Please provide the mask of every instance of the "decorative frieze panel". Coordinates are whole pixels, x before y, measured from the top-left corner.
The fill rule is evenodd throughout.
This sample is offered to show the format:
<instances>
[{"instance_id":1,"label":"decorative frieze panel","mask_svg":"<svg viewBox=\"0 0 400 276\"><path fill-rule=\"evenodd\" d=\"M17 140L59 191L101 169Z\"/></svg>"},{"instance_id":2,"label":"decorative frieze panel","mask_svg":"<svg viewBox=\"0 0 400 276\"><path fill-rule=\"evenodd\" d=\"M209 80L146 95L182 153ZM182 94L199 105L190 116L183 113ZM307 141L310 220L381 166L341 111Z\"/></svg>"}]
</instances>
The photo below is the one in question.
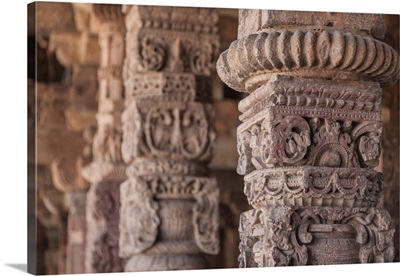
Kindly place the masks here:
<instances>
[{"instance_id":1,"label":"decorative frieze panel","mask_svg":"<svg viewBox=\"0 0 400 276\"><path fill-rule=\"evenodd\" d=\"M135 158L141 157L180 160L184 160L209 161L212 156L213 144L216 138L215 131L212 124L213 113L211 104L205 104L194 102L165 102L162 97L157 101L146 99L133 101L127 108L123 115L123 133L122 154L125 162L129 162Z\"/></svg>"},{"instance_id":2,"label":"decorative frieze panel","mask_svg":"<svg viewBox=\"0 0 400 276\"><path fill-rule=\"evenodd\" d=\"M250 204L255 208L266 206L286 205L301 206L322 206L345 207L375 207L383 190L383 178L382 174L370 169L346 168L334 168L305 166L303 167L273 168L255 171L245 176L245 185L244 192L248 199Z\"/></svg>"},{"instance_id":3,"label":"decorative frieze panel","mask_svg":"<svg viewBox=\"0 0 400 276\"><path fill-rule=\"evenodd\" d=\"M127 17L126 22L128 31L127 40L127 50L133 54L126 60L125 69L130 76L134 72L148 72L152 71L175 72L184 72L208 76L212 75L214 71L214 65L217 59L219 45L216 26L218 18L216 11L212 9L190 8L179 8L157 7L136 6L127 8ZM196 14L195 20L189 14Z\"/></svg>"},{"instance_id":4,"label":"decorative frieze panel","mask_svg":"<svg viewBox=\"0 0 400 276\"><path fill-rule=\"evenodd\" d=\"M243 114L240 118L244 123L238 127L238 145L239 159L237 171L241 174L245 174L255 169L262 169L279 166L296 166L307 165L327 167L360 167L364 168L377 166L379 160L382 126L381 101L381 91L379 86L365 83L351 83L323 80L315 80L307 85L305 79L277 75L266 85L262 86L241 102L239 106ZM346 102L351 108L344 108ZM309 107L306 103L314 105ZM358 109L369 109L362 111Z\"/></svg>"},{"instance_id":5,"label":"decorative frieze panel","mask_svg":"<svg viewBox=\"0 0 400 276\"><path fill-rule=\"evenodd\" d=\"M193 32L171 32L171 30L151 30L141 29L138 33L135 38L137 42L132 44L128 43L129 49L134 55L131 59L126 61L125 65L128 75L132 72L149 72L154 71L179 72L192 73L198 75L210 76L215 70L213 66L216 61L219 45L215 42L216 34L200 34Z\"/></svg>"},{"instance_id":6,"label":"decorative frieze panel","mask_svg":"<svg viewBox=\"0 0 400 276\"><path fill-rule=\"evenodd\" d=\"M144 98L152 98L156 101L161 95L165 100L172 101L188 102L193 101L204 102L206 103L211 101L211 94L212 84L210 78L203 76L198 76L188 73L181 73L155 72L153 73L136 73L125 80L125 84L128 89L126 91L126 103L130 103L133 99Z\"/></svg>"}]
</instances>

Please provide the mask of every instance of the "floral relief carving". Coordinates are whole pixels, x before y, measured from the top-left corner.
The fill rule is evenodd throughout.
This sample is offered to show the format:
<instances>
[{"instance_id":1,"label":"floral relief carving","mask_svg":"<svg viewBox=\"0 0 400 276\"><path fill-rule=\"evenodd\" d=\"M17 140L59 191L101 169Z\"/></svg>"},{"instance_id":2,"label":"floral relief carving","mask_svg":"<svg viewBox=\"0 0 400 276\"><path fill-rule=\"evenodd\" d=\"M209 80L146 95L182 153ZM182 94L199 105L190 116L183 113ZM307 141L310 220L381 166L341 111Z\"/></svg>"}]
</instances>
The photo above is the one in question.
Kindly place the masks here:
<instances>
[{"instance_id":1,"label":"floral relief carving","mask_svg":"<svg viewBox=\"0 0 400 276\"><path fill-rule=\"evenodd\" d=\"M394 257L393 235L394 227L387 212L376 208L344 208L327 207L323 208L317 207L309 207L305 208L289 206L272 206L248 211L242 214L239 229L241 238L239 262L241 267L255 267L317 264L388 262L392 261ZM342 245L343 251L336 250L329 254L324 254L320 251L323 247L325 251L334 246L333 240ZM321 237L329 237L322 240L324 244L319 243Z\"/></svg>"},{"instance_id":2,"label":"floral relief carving","mask_svg":"<svg viewBox=\"0 0 400 276\"><path fill-rule=\"evenodd\" d=\"M304 166L295 168L285 169L276 168L257 171L252 173L245 177L245 187L244 192L248 199L250 204L256 209L265 205L287 205L308 206L365 207L376 206L383 189L383 179L382 174L369 169L347 168L321 168L315 167Z\"/></svg>"},{"instance_id":3,"label":"floral relief carving","mask_svg":"<svg viewBox=\"0 0 400 276\"><path fill-rule=\"evenodd\" d=\"M297 116L288 116L276 125L271 132L271 150L266 163L280 163L280 164L284 163L293 164L303 159L307 152L308 147L311 143L310 132L310 128L306 120Z\"/></svg>"},{"instance_id":4,"label":"floral relief carving","mask_svg":"<svg viewBox=\"0 0 400 276\"><path fill-rule=\"evenodd\" d=\"M315 123L321 126L317 128L317 132L313 136L313 147L310 151L310 163L314 165L329 167L341 167L356 166L358 165L358 161L354 151L354 147L350 135L345 131L342 132L342 127L340 123L334 120L326 119L325 118L324 123ZM347 128L345 121L343 128ZM351 127L351 121L349 125Z\"/></svg>"},{"instance_id":5,"label":"floral relief carving","mask_svg":"<svg viewBox=\"0 0 400 276\"><path fill-rule=\"evenodd\" d=\"M145 36L140 40L139 55L139 59L140 65L142 70L147 71L158 71L162 70L166 63L167 57L167 46L162 37Z\"/></svg>"},{"instance_id":6,"label":"floral relief carving","mask_svg":"<svg viewBox=\"0 0 400 276\"><path fill-rule=\"evenodd\" d=\"M127 109L123 116L123 121L124 137L122 145L122 152L125 163L134 157L147 156L155 156L161 158L166 158L190 160L208 160L211 156L216 135L213 126L209 123L213 116L211 106L198 103L172 103L166 106L156 103L148 107L149 102L139 101L134 101L129 109Z\"/></svg>"},{"instance_id":7,"label":"floral relief carving","mask_svg":"<svg viewBox=\"0 0 400 276\"><path fill-rule=\"evenodd\" d=\"M188 51L188 55L190 67L191 71L195 74L204 75L210 75L215 70L214 65L216 61L215 56L216 49L216 45L209 43L205 43L199 46L191 45L191 47Z\"/></svg>"},{"instance_id":8,"label":"floral relief carving","mask_svg":"<svg viewBox=\"0 0 400 276\"><path fill-rule=\"evenodd\" d=\"M146 132L147 144L152 152L161 157L165 156L165 154L170 155L171 152L181 153L186 158L191 159L197 157L204 151L207 141L207 136L208 124L205 118L204 109L186 110L177 108L171 109L164 109L156 108L148 112L146 123Z\"/></svg>"},{"instance_id":9,"label":"floral relief carving","mask_svg":"<svg viewBox=\"0 0 400 276\"><path fill-rule=\"evenodd\" d=\"M124 246L123 251L124 257L129 257L133 254L142 252L151 247L156 239L160 224L162 219L159 214L159 202L156 198L171 198L176 200L181 197L185 198L189 197L194 199L196 203L193 207L193 214L191 220L193 224L194 234L197 246L205 253L214 254L218 253L219 249L218 230L218 199L219 193L215 179L204 177L174 176L150 175L145 175L140 177L136 177L132 180L125 182L121 189L125 202L122 202L121 206L125 206L121 213L126 216L128 214L135 214L136 220L131 222L128 218L122 218L120 224L120 231L125 235L123 239L124 245L120 241L120 246ZM141 210L136 210L142 206L143 200L147 205Z\"/></svg>"}]
</instances>

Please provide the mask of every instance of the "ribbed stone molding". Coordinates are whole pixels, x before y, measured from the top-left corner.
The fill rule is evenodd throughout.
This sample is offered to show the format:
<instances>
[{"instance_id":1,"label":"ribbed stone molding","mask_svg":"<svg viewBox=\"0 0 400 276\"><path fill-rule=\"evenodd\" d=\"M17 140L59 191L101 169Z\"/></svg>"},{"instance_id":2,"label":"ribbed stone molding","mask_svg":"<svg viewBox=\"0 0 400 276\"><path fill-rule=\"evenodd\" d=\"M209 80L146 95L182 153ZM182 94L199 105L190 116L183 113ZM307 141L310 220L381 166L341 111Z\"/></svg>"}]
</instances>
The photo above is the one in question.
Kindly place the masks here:
<instances>
[{"instance_id":1,"label":"ribbed stone molding","mask_svg":"<svg viewBox=\"0 0 400 276\"><path fill-rule=\"evenodd\" d=\"M240 267L249 267L386 262L392 262L395 255L393 243L394 225L387 211L376 207L384 187L383 176L374 169L379 163L382 129L382 86L389 86L399 78L399 55L392 47L372 37L380 37L383 32L383 17L378 15L360 15L329 13L318 13L252 10L241 10L239 21L239 39L233 42L227 51L222 53L217 63L217 71L223 81L232 88L250 94L239 103L241 125L237 128L239 158L237 172L245 177L244 191L249 203L254 209L242 213L239 230L241 239L239 262ZM351 18L352 24L342 20Z\"/></svg>"},{"instance_id":2,"label":"ribbed stone molding","mask_svg":"<svg viewBox=\"0 0 400 276\"><path fill-rule=\"evenodd\" d=\"M388 86L394 83L399 77L399 55L392 47L378 40L369 37L336 31L320 30L284 30L280 31L270 30L248 35L233 42L227 51L222 53L217 63L217 71L222 80L230 87L241 92L251 92L263 84L267 83L271 76L277 73L295 76L343 80L362 80L378 82L383 86Z\"/></svg>"}]
</instances>

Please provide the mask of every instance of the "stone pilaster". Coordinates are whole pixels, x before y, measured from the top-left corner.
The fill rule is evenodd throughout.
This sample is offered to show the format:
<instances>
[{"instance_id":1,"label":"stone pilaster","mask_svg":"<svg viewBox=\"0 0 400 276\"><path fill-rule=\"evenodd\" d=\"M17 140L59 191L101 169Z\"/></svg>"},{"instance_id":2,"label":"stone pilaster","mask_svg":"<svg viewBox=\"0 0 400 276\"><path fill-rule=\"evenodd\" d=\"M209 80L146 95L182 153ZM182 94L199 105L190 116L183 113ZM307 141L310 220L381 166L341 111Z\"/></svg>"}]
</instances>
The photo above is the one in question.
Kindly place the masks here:
<instances>
[{"instance_id":1,"label":"stone pilaster","mask_svg":"<svg viewBox=\"0 0 400 276\"><path fill-rule=\"evenodd\" d=\"M208 176L207 164L211 161L215 137L211 99L212 80L219 43L216 31L217 13L211 9L139 6L126 6L125 10L126 16L125 20L127 32L126 40L127 54L124 65L125 99L126 108L122 116L123 128L122 156L127 165L128 180L121 185L120 238L120 256L126 260L124 271L172 270L177 269L196 269L208 267L203 254L217 254L219 249L218 228L218 197L219 191L215 179Z\"/></svg>"},{"instance_id":2,"label":"stone pilaster","mask_svg":"<svg viewBox=\"0 0 400 276\"><path fill-rule=\"evenodd\" d=\"M253 209L242 214L239 229L241 238L239 262L241 267L256 267L289 265L391 262L395 254L393 245L394 225L387 211L376 207L383 190L383 176L372 168L378 165L381 146L382 124L382 86L388 86L397 80L399 72L399 55L390 46L380 41L384 34L383 16L363 14L315 13L278 11L240 10L238 38L219 58L217 68L220 77L227 85L238 91L251 94L239 103L241 125L237 129L239 160L237 170L239 174L245 175L245 193Z\"/></svg>"},{"instance_id":3,"label":"stone pilaster","mask_svg":"<svg viewBox=\"0 0 400 276\"><path fill-rule=\"evenodd\" d=\"M122 67L125 55L125 28L121 5L93 4L93 11L95 16L100 23L99 29L100 61L98 72L98 93L97 132L93 139L93 161L82 170L82 174L91 184L87 197L86 216L87 227L86 240L85 273L119 272L123 271L122 260L118 255L119 249L118 243L119 239L119 231L118 227L119 221L120 196L119 192L121 183L126 179L125 172L125 166L121 154L122 133L121 126L121 113L124 108L124 88L122 78Z\"/></svg>"}]
</instances>

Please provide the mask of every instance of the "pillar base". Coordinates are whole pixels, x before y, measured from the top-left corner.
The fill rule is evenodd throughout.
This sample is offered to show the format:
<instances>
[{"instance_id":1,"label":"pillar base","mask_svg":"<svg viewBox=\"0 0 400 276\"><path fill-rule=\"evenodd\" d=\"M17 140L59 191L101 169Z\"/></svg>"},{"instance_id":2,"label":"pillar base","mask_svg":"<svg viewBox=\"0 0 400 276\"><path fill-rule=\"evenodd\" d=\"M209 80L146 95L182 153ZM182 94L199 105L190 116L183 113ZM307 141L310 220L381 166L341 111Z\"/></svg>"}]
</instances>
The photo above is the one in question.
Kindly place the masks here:
<instances>
[{"instance_id":1,"label":"pillar base","mask_svg":"<svg viewBox=\"0 0 400 276\"><path fill-rule=\"evenodd\" d=\"M151 271L180 270L203 269L208 267L206 260L202 254L191 255L187 254L180 255L136 255L129 259L126 264L124 270L126 272Z\"/></svg>"}]
</instances>

